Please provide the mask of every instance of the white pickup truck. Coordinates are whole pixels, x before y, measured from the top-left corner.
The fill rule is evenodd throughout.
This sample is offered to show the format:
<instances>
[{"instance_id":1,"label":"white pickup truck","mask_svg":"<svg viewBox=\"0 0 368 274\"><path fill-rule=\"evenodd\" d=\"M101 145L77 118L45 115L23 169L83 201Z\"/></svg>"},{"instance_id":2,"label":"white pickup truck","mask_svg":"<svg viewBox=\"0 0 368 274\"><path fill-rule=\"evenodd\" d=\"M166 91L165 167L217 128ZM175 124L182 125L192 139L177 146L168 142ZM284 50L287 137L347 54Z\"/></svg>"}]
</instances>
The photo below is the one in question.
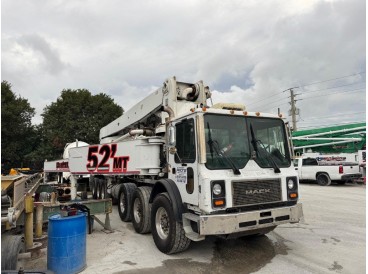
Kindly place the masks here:
<instances>
[{"instance_id":1,"label":"white pickup truck","mask_svg":"<svg viewBox=\"0 0 368 274\"><path fill-rule=\"evenodd\" d=\"M362 175L359 171L359 167L358 163L352 162L328 162L318 161L314 158L305 158L301 157L294 160L294 164L295 168L298 172L300 182L308 180L317 181L318 184L322 186L326 186L330 185L332 181L334 181L340 184L344 184L348 181L352 181L353 180L361 177Z\"/></svg>"}]
</instances>

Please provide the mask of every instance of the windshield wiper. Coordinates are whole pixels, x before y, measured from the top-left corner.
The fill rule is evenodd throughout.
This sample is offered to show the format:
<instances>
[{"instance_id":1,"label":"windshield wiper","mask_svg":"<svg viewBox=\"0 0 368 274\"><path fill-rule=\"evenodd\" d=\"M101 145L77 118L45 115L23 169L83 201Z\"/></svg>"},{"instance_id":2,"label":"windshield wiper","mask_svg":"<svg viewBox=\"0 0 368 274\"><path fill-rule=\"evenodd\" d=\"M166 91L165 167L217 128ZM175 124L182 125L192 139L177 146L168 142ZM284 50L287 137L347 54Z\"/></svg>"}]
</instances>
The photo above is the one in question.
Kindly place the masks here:
<instances>
[{"instance_id":1,"label":"windshield wiper","mask_svg":"<svg viewBox=\"0 0 368 274\"><path fill-rule=\"evenodd\" d=\"M210 151L212 159L213 159L213 143L214 143L211 136L211 132L210 127L208 122L207 121L208 135L209 140L208 142L210 149Z\"/></svg>"},{"instance_id":2,"label":"windshield wiper","mask_svg":"<svg viewBox=\"0 0 368 274\"><path fill-rule=\"evenodd\" d=\"M253 147L256 152L258 153L257 142L257 140L256 140L252 125L253 124L250 124L251 138L252 138L251 141Z\"/></svg>"},{"instance_id":3,"label":"windshield wiper","mask_svg":"<svg viewBox=\"0 0 368 274\"><path fill-rule=\"evenodd\" d=\"M274 160L271 155L267 150L265 146L262 141L255 138L255 135L253 129L252 124L250 124L251 138L252 138L251 142L257 154L259 153L257 145L258 142L262 147L265 152L266 155L269 162L273 168L275 173L279 173L281 172L280 169Z\"/></svg>"},{"instance_id":4,"label":"windshield wiper","mask_svg":"<svg viewBox=\"0 0 368 274\"><path fill-rule=\"evenodd\" d=\"M208 135L208 142L207 142L210 148L210 152L213 159L213 151L215 151L217 155L226 159L230 165L235 175L239 175L241 174L239 169L238 169L234 163L226 154L227 153L221 153L219 150L219 145L217 141L216 140L212 140L211 134L211 130L208 122L207 121Z\"/></svg>"}]
</instances>

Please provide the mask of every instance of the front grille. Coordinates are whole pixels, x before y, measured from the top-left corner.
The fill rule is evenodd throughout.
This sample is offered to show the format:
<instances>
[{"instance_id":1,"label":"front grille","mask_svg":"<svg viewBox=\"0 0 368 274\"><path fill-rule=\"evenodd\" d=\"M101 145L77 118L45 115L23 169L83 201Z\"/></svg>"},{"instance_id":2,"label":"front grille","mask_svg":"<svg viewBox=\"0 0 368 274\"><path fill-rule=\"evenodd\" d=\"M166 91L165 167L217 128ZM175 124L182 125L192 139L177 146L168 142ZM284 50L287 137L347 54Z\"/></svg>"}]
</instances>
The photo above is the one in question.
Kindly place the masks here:
<instances>
[{"instance_id":1,"label":"front grille","mask_svg":"<svg viewBox=\"0 0 368 274\"><path fill-rule=\"evenodd\" d=\"M232 182L233 188L233 206L238 206L251 205L255 204L276 202L281 201L281 187L280 180L274 179L276 180L248 181L236 182Z\"/></svg>"}]
</instances>

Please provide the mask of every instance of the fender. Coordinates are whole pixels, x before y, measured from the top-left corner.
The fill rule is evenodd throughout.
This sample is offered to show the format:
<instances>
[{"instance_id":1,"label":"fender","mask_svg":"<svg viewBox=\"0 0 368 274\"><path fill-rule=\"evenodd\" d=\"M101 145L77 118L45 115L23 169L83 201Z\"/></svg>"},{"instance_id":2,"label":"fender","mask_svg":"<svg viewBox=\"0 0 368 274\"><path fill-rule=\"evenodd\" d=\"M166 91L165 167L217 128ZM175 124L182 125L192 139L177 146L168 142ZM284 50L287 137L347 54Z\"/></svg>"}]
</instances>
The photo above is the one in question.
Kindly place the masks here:
<instances>
[{"instance_id":1,"label":"fender","mask_svg":"<svg viewBox=\"0 0 368 274\"><path fill-rule=\"evenodd\" d=\"M184 211L184 209L180 193L174 181L169 179L161 179L155 183L150 196L149 202L152 203L155 197L159 194L163 192L167 192L170 198L172 204L175 217L176 221L181 222L182 222L182 215Z\"/></svg>"}]
</instances>

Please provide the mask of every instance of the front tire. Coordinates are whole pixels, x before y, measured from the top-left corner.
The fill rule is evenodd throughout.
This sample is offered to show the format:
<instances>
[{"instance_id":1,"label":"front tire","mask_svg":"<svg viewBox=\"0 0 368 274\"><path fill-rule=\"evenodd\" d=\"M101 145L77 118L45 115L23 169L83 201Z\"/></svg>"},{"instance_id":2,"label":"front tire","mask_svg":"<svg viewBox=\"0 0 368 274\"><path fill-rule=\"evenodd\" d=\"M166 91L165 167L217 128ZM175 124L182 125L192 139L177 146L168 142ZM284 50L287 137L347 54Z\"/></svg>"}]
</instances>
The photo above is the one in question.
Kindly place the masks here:
<instances>
[{"instance_id":1,"label":"front tire","mask_svg":"<svg viewBox=\"0 0 368 274\"><path fill-rule=\"evenodd\" d=\"M151 214L151 229L153 238L156 245L158 249L162 252L166 254L172 254L184 251L189 247L191 240L186 237L182 224L176 221L175 218L172 205L169 197L167 193L161 193L155 197L152 205Z\"/></svg>"},{"instance_id":2,"label":"front tire","mask_svg":"<svg viewBox=\"0 0 368 274\"><path fill-rule=\"evenodd\" d=\"M132 200L133 194L137 188L135 184L133 183L123 183L120 188L118 196L118 209L119 215L122 221L127 222L131 221L132 216L131 214Z\"/></svg>"},{"instance_id":3,"label":"front tire","mask_svg":"<svg viewBox=\"0 0 368 274\"><path fill-rule=\"evenodd\" d=\"M136 232L142 234L149 233L151 230L151 205L149 202L149 200L152 188L150 187L144 186L136 189L133 195L132 202L132 223L134 228Z\"/></svg>"},{"instance_id":4,"label":"front tire","mask_svg":"<svg viewBox=\"0 0 368 274\"><path fill-rule=\"evenodd\" d=\"M329 186L331 184L331 180L328 174L326 173L320 173L319 175L318 173L317 179L316 177L317 183L321 186Z\"/></svg>"}]
</instances>

